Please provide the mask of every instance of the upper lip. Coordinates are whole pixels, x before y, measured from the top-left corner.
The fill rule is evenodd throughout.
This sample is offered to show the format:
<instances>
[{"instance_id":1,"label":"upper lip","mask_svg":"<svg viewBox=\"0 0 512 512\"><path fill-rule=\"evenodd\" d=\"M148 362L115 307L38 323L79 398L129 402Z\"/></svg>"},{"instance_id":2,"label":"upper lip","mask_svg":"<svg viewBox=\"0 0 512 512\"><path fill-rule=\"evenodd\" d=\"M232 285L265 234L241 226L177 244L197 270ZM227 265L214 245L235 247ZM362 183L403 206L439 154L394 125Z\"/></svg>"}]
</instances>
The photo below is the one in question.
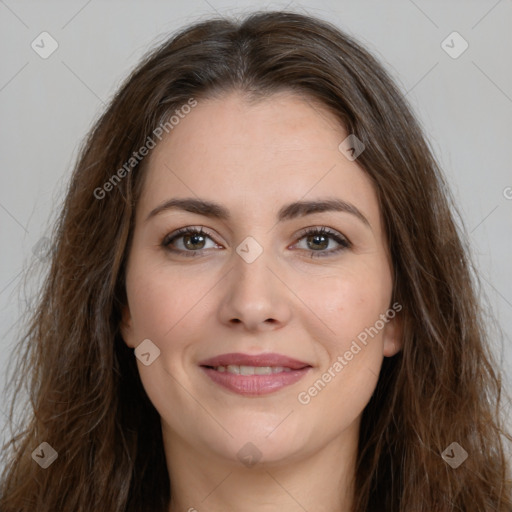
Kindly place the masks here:
<instances>
[{"instance_id":1,"label":"upper lip","mask_svg":"<svg viewBox=\"0 0 512 512\"><path fill-rule=\"evenodd\" d=\"M309 364L287 356L275 353L265 353L252 355L241 353L227 353L210 358L199 363L200 366L206 366L213 367L233 365L243 366L266 367L284 367L296 370L311 366Z\"/></svg>"}]
</instances>

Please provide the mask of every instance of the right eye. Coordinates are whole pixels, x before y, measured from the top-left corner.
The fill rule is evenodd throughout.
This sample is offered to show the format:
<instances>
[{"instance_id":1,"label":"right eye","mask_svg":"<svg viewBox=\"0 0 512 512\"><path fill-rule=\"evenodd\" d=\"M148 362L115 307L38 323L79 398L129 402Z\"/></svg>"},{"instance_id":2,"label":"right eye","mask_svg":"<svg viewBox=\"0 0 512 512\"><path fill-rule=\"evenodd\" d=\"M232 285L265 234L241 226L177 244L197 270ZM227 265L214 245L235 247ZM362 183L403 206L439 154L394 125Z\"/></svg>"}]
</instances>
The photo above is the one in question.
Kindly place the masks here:
<instances>
[{"instance_id":1,"label":"right eye","mask_svg":"<svg viewBox=\"0 0 512 512\"><path fill-rule=\"evenodd\" d=\"M200 251L205 249L204 245L206 239L210 239L218 246L209 234L204 231L202 227L199 229L191 227L185 227L187 228L182 228L177 231L165 236L161 245L167 250L174 253L178 253L188 257L198 256ZM174 247L176 241L182 239L181 243L183 248L178 248Z\"/></svg>"}]
</instances>

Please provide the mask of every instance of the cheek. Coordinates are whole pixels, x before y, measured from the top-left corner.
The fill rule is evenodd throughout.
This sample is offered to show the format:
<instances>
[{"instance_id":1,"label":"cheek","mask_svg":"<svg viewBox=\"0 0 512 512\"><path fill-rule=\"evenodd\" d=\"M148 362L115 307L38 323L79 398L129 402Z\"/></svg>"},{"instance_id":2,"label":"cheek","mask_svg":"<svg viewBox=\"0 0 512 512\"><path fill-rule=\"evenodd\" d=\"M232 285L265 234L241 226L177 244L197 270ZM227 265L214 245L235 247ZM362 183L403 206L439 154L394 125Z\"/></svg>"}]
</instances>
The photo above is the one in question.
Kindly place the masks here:
<instances>
[{"instance_id":1,"label":"cheek","mask_svg":"<svg viewBox=\"0 0 512 512\"><path fill-rule=\"evenodd\" d=\"M315 292L310 294L311 301L309 305L328 328L323 329L327 336L321 341L325 352L320 369L315 378L305 383L298 400L308 412L323 415L325 410L330 410L330 425L346 425L360 414L368 402L375 389L383 358L382 348L383 324L380 315L387 313L392 291L392 283L389 268L381 261L372 261L346 272L339 272L325 280L323 286L316 287Z\"/></svg>"},{"instance_id":2,"label":"cheek","mask_svg":"<svg viewBox=\"0 0 512 512\"><path fill-rule=\"evenodd\" d=\"M322 351L321 363L314 377L304 382L296 397L305 414L312 418L323 417L324 427L328 432L340 432L358 418L368 403L376 387L383 359L383 349L382 330L374 330L374 326L379 319L379 315L386 311L384 304L377 296L360 289L347 288L336 295L336 301L329 305L330 316L325 316L325 322L330 328L328 336L321 341ZM330 411L327 416L324 411Z\"/></svg>"},{"instance_id":3,"label":"cheek","mask_svg":"<svg viewBox=\"0 0 512 512\"><path fill-rule=\"evenodd\" d=\"M183 360L187 358L189 349L194 343L195 338L191 333L191 322L195 323L200 299L204 296L208 288L203 280L195 280L188 275L172 273L164 266L145 266L139 261L139 269L145 270L132 273L127 283L127 290L130 300L133 334L136 345L145 339L149 339L158 347L160 354L153 364L146 366L137 360L139 372L143 386L149 398L162 417L172 418L176 408L185 409L190 408L188 395L182 393L182 387L190 389L189 377L184 370ZM175 426L179 427L181 420L174 419ZM202 287L193 285L203 283Z\"/></svg>"},{"instance_id":4,"label":"cheek","mask_svg":"<svg viewBox=\"0 0 512 512\"><path fill-rule=\"evenodd\" d=\"M169 287L165 286L163 282L153 278L151 274L148 273L134 278L133 284L128 291L130 299L130 308L135 336L142 339L146 338L155 339L160 338L162 329L165 325L170 330L173 321L172 308L169 308L169 304L175 302Z\"/></svg>"},{"instance_id":5,"label":"cheek","mask_svg":"<svg viewBox=\"0 0 512 512\"><path fill-rule=\"evenodd\" d=\"M388 269L381 261L369 261L344 269L338 269L330 275L325 275L320 279L304 279L298 294L314 314L314 318L323 325L322 330L325 334L330 352L344 350L348 343L366 329L374 325L381 315L387 311L391 297L392 289L391 277Z\"/></svg>"},{"instance_id":6,"label":"cheek","mask_svg":"<svg viewBox=\"0 0 512 512\"><path fill-rule=\"evenodd\" d=\"M188 274L173 272L164 264L154 265L145 265L141 262L134 262L134 271L127 283L127 292L130 299L130 309L134 331L138 337L149 338L153 337L161 342L166 338L172 336L179 327L186 322L189 313L205 294L208 288L204 280L199 280Z\"/></svg>"}]
</instances>

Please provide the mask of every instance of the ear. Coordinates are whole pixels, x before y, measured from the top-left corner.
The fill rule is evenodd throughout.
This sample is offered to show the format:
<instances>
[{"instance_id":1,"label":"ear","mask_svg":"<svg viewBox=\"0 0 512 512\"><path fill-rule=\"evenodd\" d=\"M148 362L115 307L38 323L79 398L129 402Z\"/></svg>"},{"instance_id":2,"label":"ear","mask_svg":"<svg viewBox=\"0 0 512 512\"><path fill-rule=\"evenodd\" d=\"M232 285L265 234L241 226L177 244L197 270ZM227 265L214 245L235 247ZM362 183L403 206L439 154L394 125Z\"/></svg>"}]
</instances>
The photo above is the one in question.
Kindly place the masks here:
<instances>
[{"instance_id":1,"label":"ear","mask_svg":"<svg viewBox=\"0 0 512 512\"><path fill-rule=\"evenodd\" d=\"M389 319L384 328L383 337L383 355L386 357L391 357L397 354L403 347L403 316L399 313L395 313L394 317Z\"/></svg>"},{"instance_id":2,"label":"ear","mask_svg":"<svg viewBox=\"0 0 512 512\"><path fill-rule=\"evenodd\" d=\"M131 348L135 348L133 336L133 331L132 320L129 305L124 305L122 311L122 318L120 324L120 329L122 337L127 346Z\"/></svg>"}]
</instances>

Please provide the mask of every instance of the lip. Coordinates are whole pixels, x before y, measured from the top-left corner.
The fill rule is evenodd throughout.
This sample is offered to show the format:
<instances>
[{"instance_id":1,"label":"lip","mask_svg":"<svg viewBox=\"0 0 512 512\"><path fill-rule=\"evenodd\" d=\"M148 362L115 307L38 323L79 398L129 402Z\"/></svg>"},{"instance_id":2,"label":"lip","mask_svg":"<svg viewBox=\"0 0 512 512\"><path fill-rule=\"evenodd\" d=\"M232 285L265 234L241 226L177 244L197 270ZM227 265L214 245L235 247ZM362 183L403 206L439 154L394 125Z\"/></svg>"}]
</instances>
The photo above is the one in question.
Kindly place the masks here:
<instances>
[{"instance_id":1,"label":"lip","mask_svg":"<svg viewBox=\"0 0 512 512\"><path fill-rule=\"evenodd\" d=\"M259 396L275 392L302 379L312 368L309 364L280 354L272 353L253 355L238 353L231 353L217 356L200 362L199 365L206 375L215 383L235 393L247 396ZM242 375L216 371L213 367L223 366L238 365L260 367L282 367L290 370L266 375Z\"/></svg>"},{"instance_id":2,"label":"lip","mask_svg":"<svg viewBox=\"0 0 512 512\"><path fill-rule=\"evenodd\" d=\"M214 367L219 366L237 365L254 366L277 366L289 368L292 370L297 370L309 366L309 364L287 356L275 353L265 353L252 355L241 353L227 353L200 362L199 366L210 366Z\"/></svg>"}]
</instances>

